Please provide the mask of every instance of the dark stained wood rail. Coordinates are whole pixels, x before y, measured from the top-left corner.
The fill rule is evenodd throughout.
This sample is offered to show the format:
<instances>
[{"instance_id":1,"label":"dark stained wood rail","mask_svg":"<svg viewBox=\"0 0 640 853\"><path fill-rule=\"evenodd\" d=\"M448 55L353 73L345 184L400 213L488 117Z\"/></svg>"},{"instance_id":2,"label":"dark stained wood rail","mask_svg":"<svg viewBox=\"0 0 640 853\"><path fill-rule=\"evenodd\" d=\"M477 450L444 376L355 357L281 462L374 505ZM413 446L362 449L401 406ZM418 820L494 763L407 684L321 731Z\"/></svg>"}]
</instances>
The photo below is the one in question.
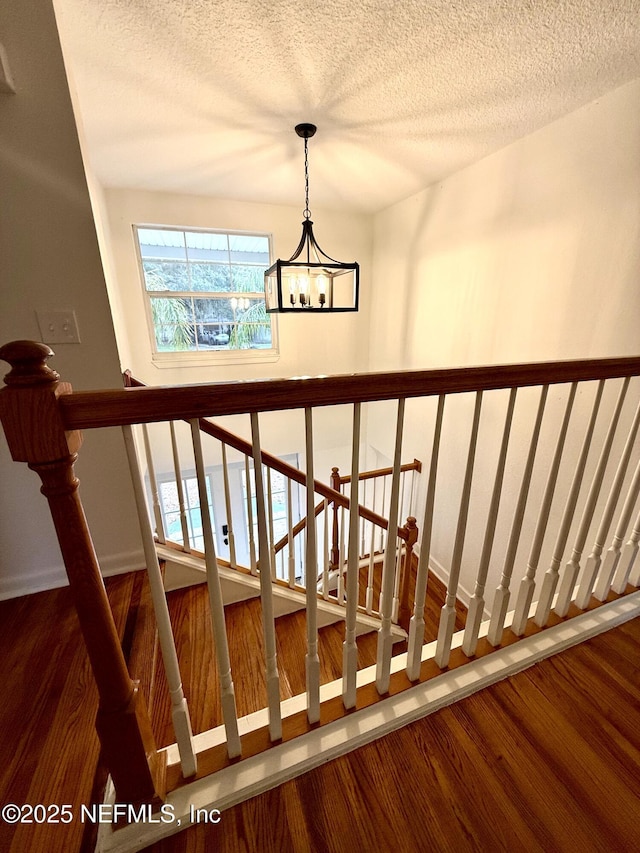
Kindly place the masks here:
<instances>
[{"instance_id":1,"label":"dark stained wood rail","mask_svg":"<svg viewBox=\"0 0 640 853\"><path fill-rule=\"evenodd\" d=\"M78 392L60 399L61 416L67 429L85 429L128 424L272 411L428 396L615 378L640 375L640 356L602 359L544 362L514 365L341 375L326 377L236 381L211 384L133 388L118 390Z\"/></svg>"}]
</instances>

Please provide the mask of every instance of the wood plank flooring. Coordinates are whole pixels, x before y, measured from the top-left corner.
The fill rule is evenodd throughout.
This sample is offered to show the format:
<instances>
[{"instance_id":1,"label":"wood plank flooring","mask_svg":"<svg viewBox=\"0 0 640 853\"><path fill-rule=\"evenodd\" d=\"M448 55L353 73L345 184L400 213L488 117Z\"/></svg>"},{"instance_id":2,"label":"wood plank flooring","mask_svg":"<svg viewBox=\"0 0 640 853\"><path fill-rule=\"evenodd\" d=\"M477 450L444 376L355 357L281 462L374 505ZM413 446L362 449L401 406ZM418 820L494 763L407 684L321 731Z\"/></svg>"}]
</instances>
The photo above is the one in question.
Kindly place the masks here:
<instances>
[{"instance_id":1,"label":"wood plank flooring","mask_svg":"<svg viewBox=\"0 0 640 853\"><path fill-rule=\"evenodd\" d=\"M94 727L98 698L68 587L0 602L0 640L3 688L0 703L0 804L70 804L76 816L82 804L90 804L99 754L99 744ZM0 853L59 853L69 853L80 850L85 831L93 828L76 820L66 825L9 825L0 820ZM109 597L120 635L128 644L127 618L140 586L141 574L130 574L107 580ZM103 771L102 782L107 780Z\"/></svg>"},{"instance_id":2,"label":"wood plank flooring","mask_svg":"<svg viewBox=\"0 0 640 853\"><path fill-rule=\"evenodd\" d=\"M212 629L210 623L206 585L202 584L169 593L168 601L185 693L189 704L194 734L222 724L219 684ZM238 715L243 716L266 707L265 659L261 607L259 598L225 607L225 615ZM150 602L143 593L138 634L146 636L142 642L148 656L132 659L131 672L148 691L150 677L153 681L150 712L158 745L165 746L174 741L166 680L157 646L153 653L156 665L151 676L149 663L154 631ZM306 617L303 610L276 619L276 636L281 700L304 693L306 689L304 651L306 644ZM341 678L344 634L344 623L338 623L319 630L320 679L322 684ZM441 609L445 599L446 587L434 576L430 575L425 606L425 643L436 638ZM358 638L358 669L376 664L377 634L372 632ZM455 630L465 627L466 608L458 602ZM406 651L406 643L398 643L393 647L396 654Z\"/></svg>"},{"instance_id":3,"label":"wood plank flooring","mask_svg":"<svg viewBox=\"0 0 640 853\"><path fill-rule=\"evenodd\" d=\"M219 826L198 826L151 847L152 853L332 851L401 851L587 851L640 851L637 823L640 812L640 618L547 661L436 714L224 813ZM80 804L100 801L104 770L95 775L99 749L93 726L97 700L67 589L0 603L0 640L3 651L3 695L0 704L0 803L71 803L77 815ZM149 602L142 574L109 580L108 589L130 664L143 678L143 691L161 695L161 678L149 662L157 650L147 617ZM0 822L0 853L76 853L91 850L93 826L75 820L69 825L15 827ZM253 684L243 684L241 714L263 699L260 669L261 623L250 607L242 629L241 604L228 609L232 663L253 673ZM198 595L190 590L172 616L180 640L184 678L200 685L188 700L197 719L200 693L218 689L202 674L206 656L189 638L189 622L198 616ZM329 643L322 659L323 678L333 678L340 660ZM283 692L299 693L304 674L297 665L284 681ZM159 739L173 739L154 702L152 710ZM278 639L283 659L300 656L285 632ZM248 630L256 646L246 646ZM363 664L370 653L362 643ZM210 725L201 717L198 727Z\"/></svg>"},{"instance_id":4,"label":"wood plank flooring","mask_svg":"<svg viewBox=\"0 0 640 853\"><path fill-rule=\"evenodd\" d=\"M539 851L545 853L604 853L640 851L637 827L640 810L640 619L635 620L418 722L223 813L219 825L198 826L148 848L149 853L203 853L212 849L221 853L325 851L329 853L388 851L395 853L463 853L467 851Z\"/></svg>"}]
</instances>

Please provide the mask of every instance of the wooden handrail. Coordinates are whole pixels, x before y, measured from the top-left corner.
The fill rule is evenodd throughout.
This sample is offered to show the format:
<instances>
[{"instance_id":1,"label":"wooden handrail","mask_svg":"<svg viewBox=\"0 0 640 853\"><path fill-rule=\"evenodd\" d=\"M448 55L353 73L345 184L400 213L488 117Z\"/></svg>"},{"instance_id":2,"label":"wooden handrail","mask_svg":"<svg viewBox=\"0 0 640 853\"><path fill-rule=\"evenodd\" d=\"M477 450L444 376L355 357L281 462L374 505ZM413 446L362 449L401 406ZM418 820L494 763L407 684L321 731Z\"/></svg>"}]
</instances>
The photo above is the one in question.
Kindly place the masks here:
<instances>
[{"instance_id":1,"label":"wooden handrail","mask_svg":"<svg viewBox=\"0 0 640 853\"><path fill-rule=\"evenodd\" d=\"M360 473L357 480L361 481L386 476L391 476L393 473L393 468L389 467L387 468L377 469ZM421 461L414 458L413 462L404 464L400 467L400 471L404 472L412 470L416 470L420 473L422 469L422 465ZM342 485L351 482L351 475L345 475L340 477L340 484Z\"/></svg>"},{"instance_id":2,"label":"wooden handrail","mask_svg":"<svg viewBox=\"0 0 640 853\"><path fill-rule=\"evenodd\" d=\"M279 553L288 544L289 538L289 532L274 544L274 552ZM291 533L292 536L296 536L304 530L306 526L306 515L292 528ZM324 500L316 505L314 512L314 517L317 517L322 511L324 507Z\"/></svg>"},{"instance_id":3,"label":"wooden handrail","mask_svg":"<svg viewBox=\"0 0 640 853\"><path fill-rule=\"evenodd\" d=\"M79 392L60 398L60 408L66 429L86 429L128 424L272 411L428 396L615 378L640 375L640 357L622 357L594 360L559 361L497 366L340 375L327 377L236 381L208 384L131 388L116 390Z\"/></svg>"}]
</instances>

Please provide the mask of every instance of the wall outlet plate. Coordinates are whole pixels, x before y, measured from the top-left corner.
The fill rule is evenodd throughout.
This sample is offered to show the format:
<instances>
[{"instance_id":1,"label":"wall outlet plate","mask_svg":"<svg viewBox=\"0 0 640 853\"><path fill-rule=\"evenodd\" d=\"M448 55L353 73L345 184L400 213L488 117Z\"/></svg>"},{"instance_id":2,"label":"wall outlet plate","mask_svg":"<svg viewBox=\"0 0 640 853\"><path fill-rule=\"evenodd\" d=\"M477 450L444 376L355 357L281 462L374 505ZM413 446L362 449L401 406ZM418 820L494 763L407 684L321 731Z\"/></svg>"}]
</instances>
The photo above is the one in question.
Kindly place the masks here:
<instances>
[{"instance_id":1,"label":"wall outlet plate","mask_svg":"<svg viewBox=\"0 0 640 853\"><path fill-rule=\"evenodd\" d=\"M62 309L58 310L44 310L36 312L37 317L43 343L53 344L58 343L80 343L80 339L76 316L74 309Z\"/></svg>"}]
</instances>

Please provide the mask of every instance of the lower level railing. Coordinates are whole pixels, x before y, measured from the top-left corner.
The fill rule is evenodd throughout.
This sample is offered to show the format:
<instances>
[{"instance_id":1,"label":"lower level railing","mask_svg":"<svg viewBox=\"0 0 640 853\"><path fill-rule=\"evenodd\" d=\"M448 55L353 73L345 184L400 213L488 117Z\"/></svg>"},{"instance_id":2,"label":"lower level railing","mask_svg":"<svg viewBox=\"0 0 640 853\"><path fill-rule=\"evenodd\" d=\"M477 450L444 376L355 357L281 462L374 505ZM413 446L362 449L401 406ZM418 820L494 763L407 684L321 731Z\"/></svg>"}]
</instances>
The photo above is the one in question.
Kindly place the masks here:
<instances>
[{"instance_id":1,"label":"lower level railing","mask_svg":"<svg viewBox=\"0 0 640 853\"><path fill-rule=\"evenodd\" d=\"M100 696L98 729L119 802L160 802L170 790L263 747L278 743L337 716L337 698L342 712L359 709L459 664L487 651L583 611L638 586L640 466L640 358L235 383L74 393L45 363L53 353L43 345L19 341L1 348L0 356L13 366L0 395L0 413L13 459L27 462L40 476L48 498ZM259 736L239 724L220 581L221 565L210 512L201 512L202 537L224 726L213 752L201 753L193 736L148 514L143 514L142 529L180 759L165 772L166 755L154 747L144 705L125 667L79 498L73 468L82 429L122 427L138 497L144 498L145 484L135 454L133 425L187 420L190 424L199 507L208 507L211 484L204 456L202 418L243 415L249 436L247 458L266 461L261 432L267 412L281 412L283 418L303 417L301 508L304 577L324 577L316 517L344 506L345 618L341 687L321 690L317 584L306 583L306 645L300 652L306 674L306 692L294 717L282 706L274 615L272 565L278 539L271 532L264 464L253 465L257 543L255 565L260 587L265 670L265 727ZM402 459L418 455L429 460L415 487L419 536L417 561L409 558L402 582L409 609L407 645L395 656L393 626L397 549L387 545L382 556L376 665L371 675L358 674L357 623L361 581L363 526L374 511L363 504L360 463L365 423L367 444L376 444L391 460L385 542L398 543L402 495ZM314 417L327 406L350 407L350 494L321 486L315 478ZM446 597L435 638L425 629L424 608L430 569L446 582ZM454 637L457 596L469 606L463 636ZM178 517L187 542L188 524L178 508ZM322 701L331 692L330 709Z\"/></svg>"}]
</instances>

